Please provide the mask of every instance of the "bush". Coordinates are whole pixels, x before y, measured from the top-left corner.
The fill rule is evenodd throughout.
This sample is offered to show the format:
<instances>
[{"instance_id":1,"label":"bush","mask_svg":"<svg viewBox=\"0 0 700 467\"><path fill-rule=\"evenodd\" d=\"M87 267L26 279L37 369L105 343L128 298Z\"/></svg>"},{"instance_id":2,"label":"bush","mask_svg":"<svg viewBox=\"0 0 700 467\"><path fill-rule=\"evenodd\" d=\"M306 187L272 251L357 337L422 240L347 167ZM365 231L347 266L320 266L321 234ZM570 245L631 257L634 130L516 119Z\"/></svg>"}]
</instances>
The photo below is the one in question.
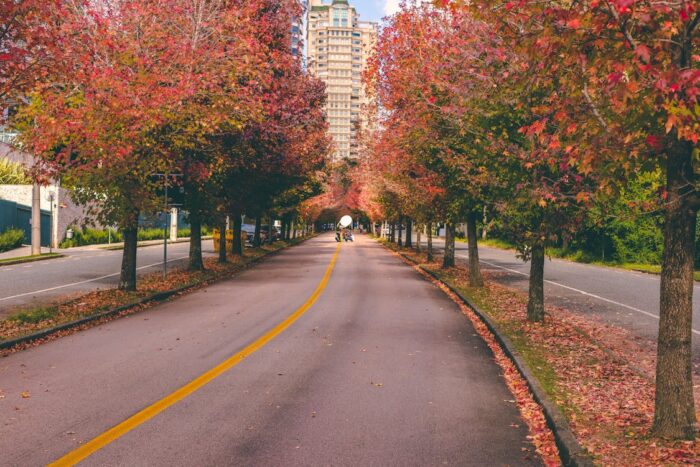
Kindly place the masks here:
<instances>
[{"instance_id":1,"label":"bush","mask_svg":"<svg viewBox=\"0 0 700 467\"><path fill-rule=\"evenodd\" d=\"M137 235L138 241L157 240L162 240L164 236L164 230L159 228L150 228L144 229L139 230Z\"/></svg>"},{"instance_id":2,"label":"bush","mask_svg":"<svg viewBox=\"0 0 700 467\"><path fill-rule=\"evenodd\" d=\"M79 246L98 244L105 244L109 242L111 230L111 242L119 242L123 241L122 234L112 229L98 229L86 228L82 230L73 228L73 239L66 239L58 246L61 248L67 248Z\"/></svg>"},{"instance_id":3,"label":"bush","mask_svg":"<svg viewBox=\"0 0 700 467\"><path fill-rule=\"evenodd\" d=\"M19 247L22 245L24 238L24 231L20 229L11 228L0 234L0 252L8 251Z\"/></svg>"},{"instance_id":4,"label":"bush","mask_svg":"<svg viewBox=\"0 0 700 467\"><path fill-rule=\"evenodd\" d=\"M64 239L59 246L61 248L68 248L80 246L100 244L108 244L110 236L108 231L111 230L111 242L123 242L123 237L121 233L111 229L94 229L90 228L80 229L73 227L73 239ZM162 228L148 228L139 230L137 235L138 241L157 240L163 240L164 232ZM190 228L178 230L178 237L190 237ZM211 229L206 226L202 226L202 236L210 235Z\"/></svg>"}]
</instances>

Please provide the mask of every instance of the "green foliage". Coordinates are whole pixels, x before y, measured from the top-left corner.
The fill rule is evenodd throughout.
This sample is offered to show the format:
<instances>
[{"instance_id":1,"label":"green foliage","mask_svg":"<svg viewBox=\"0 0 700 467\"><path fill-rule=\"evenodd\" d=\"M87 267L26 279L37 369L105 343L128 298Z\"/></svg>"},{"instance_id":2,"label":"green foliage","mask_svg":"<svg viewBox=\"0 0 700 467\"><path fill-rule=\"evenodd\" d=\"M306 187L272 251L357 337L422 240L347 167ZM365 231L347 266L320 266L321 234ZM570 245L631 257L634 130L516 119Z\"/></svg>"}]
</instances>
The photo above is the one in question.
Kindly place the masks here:
<instances>
[{"instance_id":1,"label":"green foliage","mask_svg":"<svg viewBox=\"0 0 700 467\"><path fill-rule=\"evenodd\" d=\"M7 251L20 247L22 245L24 237L24 231L21 229L17 229L11 228L0 234L0 252Z\"/></svg>"},{"instance_id":2,"label":"green foliage","mask_svg":"<svg viewBox=\"0 0 700 467\"><path fill-rule=\"evenodd\" d=\"M0 185L4 184L13 185L24 185L31 184L31 180L27 175L24 168L21 164L5 159L0 159Z\"/></svg>"},{"instance_id":3,"label":"green foliage","mask_svg":"<svg viewBox=\"0 0 700 467\"><path fill-rule=\"evenodd\" d=\"M110 230L111 232L111 242L122 242L122 234L112 229L99 229L85 228L81 230L73 227L73 238L69 239L67 238L58 246L61 248L68 248L87 245L100 244L105 244L109 242L110 238Z\"/></svg>"},{"instance_id":4,"label":"green foliage","mask_svg":"<svg viewBox=\"0 0 700 467\"><path fill-rule=\"evenodd\" d=\"M180 238L186 238L190 237L191 233L191 229L189 228L181 228L183 229L178 229L177 233L177 237ZM204 225L202 225L201 230L201 235L203 236L207 236L211 235L212 231L211 227Z\"/></svg>"},{"instance_id":5,"label":"green foliage","mask_svg":"<svg viewBox=\"0 0 700 467\"><path fill-rule=\"evenodd\" d=\"M99 244L107 244L110 239L109 230L111 230L111 243L123 242L123 237L121 233L112 229L98 229L88 228L80 229L74 228L73 239L66 239L58 245L61 248L70 248L79 246ZM159 240L163 239L164 233L162 228L149 228L138 230L138 241ZM186 228L178 230L178 237L189 237L190 233L190 229ZM211 234L211 228L207 226L202 226L202 235L205 236Z\"/></svg>"}]
</instances>

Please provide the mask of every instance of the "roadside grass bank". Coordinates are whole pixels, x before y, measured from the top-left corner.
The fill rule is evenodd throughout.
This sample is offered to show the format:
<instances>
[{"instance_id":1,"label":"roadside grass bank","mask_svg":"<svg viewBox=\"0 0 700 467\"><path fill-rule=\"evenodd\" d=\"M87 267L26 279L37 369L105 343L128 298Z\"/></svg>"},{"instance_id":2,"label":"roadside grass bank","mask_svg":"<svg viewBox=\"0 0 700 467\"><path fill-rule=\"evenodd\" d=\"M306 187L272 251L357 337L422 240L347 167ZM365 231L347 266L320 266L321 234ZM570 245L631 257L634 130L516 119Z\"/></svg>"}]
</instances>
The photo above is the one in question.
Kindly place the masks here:
<instances>
[{"instance_id":1,"label":"roadside grass bank","mask_svg":"<svg viewBox=\"0 0 700 467\"><path fill-rule=\"evenodd\" d=\"M500 334L508 338L550 400L555 403L565 418L578 443L590 453L596 465L679 465L700 463L700 442L674 442L650 437L649 432L653 418L654 396L655 345L637 338L624 329L590 319L558 307L548 307L545 324L529 323L526 318L527 294L493 283L490 279L498 274L485 274L486 286L482 288L469 287L468 272L464 264L446 270L441 268L439 262L428 263L424 254L411 249L400 249L395 245L387 245L448 285L479 308L495 326ZM700 386L696 382L696 393Z\"/></svg>"},{"instance_id":2,"label":"roadside grass bank","mask_svg":"<svg viewBox=\"0 0 700 467\"><path fill-rule=\"evenodd\" d=\"M64 257L64 255L57 253L42 253L41 255L25 256L4 259L0 261L0 266L7 266L16 264L27 263L46 260Z\"/></svg>"},{"instance_id":3,"label":"roadside grass bank","mask_svg":"<svg viewBox=\"0 0 700 467\"><path fill-rule=\"evenodd\" d=\"M23 341L4 350L0 349L0 357L38 344L48 339L98 325L106 321L142 310L170 297L186 293L219 280L228 278L269 255L302 242L316 235L312 235L287 241L278 241L273 244L246 250L243 257L229 256L227 264L219 264L216 257L204 258L205 270L194 272L181 268L172 269L164 281L160 271L139 277L138 290L134 292L121 291L115 288L100 290L69 297L44 305L21 309L0 321L0 346L5 346L19 338ZM51 332L50 336L41 336L46 332ZM68 329L54 329L63 327L68 325Z\"/></svg>"},{"instance_id":4,"label":"roadside grass bank","mask_svg":"<svg viewBox=\"0 0 700 467\"><path fill-rule=\"evenodd\" d=\"M554 258L562 259L574 262L621 269L659 275L661 272L661 265L653 264L606 261L595 260L589 257L583 252L566 250L561 248L549 247L546 251L548 256ZM515 245L504 240L492 238L493 239L479 239L478 244L484 246L506 250L515 250ZM695 281L700 281L700 270L695 270L694 275ZM463 239L455 239L460 243L468 243Z\"/></svg>"}]
</instances>

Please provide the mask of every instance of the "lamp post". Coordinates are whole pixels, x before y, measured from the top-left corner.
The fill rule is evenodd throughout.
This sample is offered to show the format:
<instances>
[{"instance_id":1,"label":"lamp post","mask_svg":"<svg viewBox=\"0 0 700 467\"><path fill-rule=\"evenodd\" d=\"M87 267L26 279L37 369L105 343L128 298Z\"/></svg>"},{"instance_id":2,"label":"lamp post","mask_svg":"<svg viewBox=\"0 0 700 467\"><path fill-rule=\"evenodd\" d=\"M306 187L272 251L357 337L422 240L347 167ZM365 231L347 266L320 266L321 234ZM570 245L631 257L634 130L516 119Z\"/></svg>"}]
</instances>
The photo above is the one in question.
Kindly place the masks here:
<instances>
[{"instance_id":1,"label":"lamp post","mask_svg":"<svg viewBox=\"0 0 700 467\"><path fill-rule=\"evenodd\" d=\"M51 255L54 241L54 224L57 220L54 215L54 202L56 198L55 192L51 191L47 194L47 199L50 204L50 215L51 213L50 231L49 252Z\"/></svg>"}]
</instances>

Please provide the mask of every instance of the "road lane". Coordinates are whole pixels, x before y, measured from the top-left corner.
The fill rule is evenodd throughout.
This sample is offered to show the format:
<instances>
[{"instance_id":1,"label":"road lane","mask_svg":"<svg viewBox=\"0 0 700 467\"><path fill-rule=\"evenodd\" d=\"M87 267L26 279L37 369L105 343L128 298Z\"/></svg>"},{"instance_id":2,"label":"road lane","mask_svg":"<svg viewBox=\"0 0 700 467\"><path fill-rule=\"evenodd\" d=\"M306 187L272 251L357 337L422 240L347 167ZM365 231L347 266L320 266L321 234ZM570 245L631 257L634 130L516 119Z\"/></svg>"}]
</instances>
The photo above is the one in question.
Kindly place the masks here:
<instances>
[{"instance_id":1,"label":"road lane","mask_svg":"<svg viewBox=\"0 0 700 467\"><path fill-rule=\"evenodd\" d=\"M635 336L655 342L658 330L660 277L657 275L574 262L553 258L545 262L545 303L566 308L579 313L592 316L614 325L629 329ZM501 284L527 292L530 264L517 258L514 251L479 246L479 257L483 270L492 272L492 278ZM694 288L693 305L693 334L700 335L700 286L696 284ZM457 242L455 255L465 263L468 259L467 244ZM695 355L700 359L700 339L695 338L693 343ZM441 249L444 245L444 239L434 239L435 247Z\"/></svg>"},{"instance_id":2,"label":"road lane","mask_svg":"<svg viewBox=\"0 0 700 467\"><path fill-rule=\"evenodd\" d=\"M88 458L84 465L529 465L521 448L531 449L521 420L490 353L456 306L442 293L372 241L361 237L356 244L344 244L329 284L314 306L288 329L230 371ZM0 387L6 397L0 401L0 449L10 465L34 465L54 460L203 373L258 338L308 299L321 279L336 246L332 236L323 236L279 254L237 277L152 309L0 360ZM31 398L22 399L21 391L29 391Z\"/></svg>"},{"instance_id":3,"label":"road lane","mask_svg":"<svg viewBox=\"0 0 700 467\"><path fill-rule=\"evenodd\" d=\"M117 286L122 256L122 250L107 250L96 248L86 249L66 250L67 257L8 267L0 267L0 318L9 314L16 308L27 305L44 303L65 295ZM137 266L139 274L149 273L163 266L163 245L140 247L137 254ZM184 264L188 255L189 243L176 243L168 246L168 262L170 267ZM211 240L203 242L204 255L213 255L213 244Z\"/></svg>"}]
</instances>

